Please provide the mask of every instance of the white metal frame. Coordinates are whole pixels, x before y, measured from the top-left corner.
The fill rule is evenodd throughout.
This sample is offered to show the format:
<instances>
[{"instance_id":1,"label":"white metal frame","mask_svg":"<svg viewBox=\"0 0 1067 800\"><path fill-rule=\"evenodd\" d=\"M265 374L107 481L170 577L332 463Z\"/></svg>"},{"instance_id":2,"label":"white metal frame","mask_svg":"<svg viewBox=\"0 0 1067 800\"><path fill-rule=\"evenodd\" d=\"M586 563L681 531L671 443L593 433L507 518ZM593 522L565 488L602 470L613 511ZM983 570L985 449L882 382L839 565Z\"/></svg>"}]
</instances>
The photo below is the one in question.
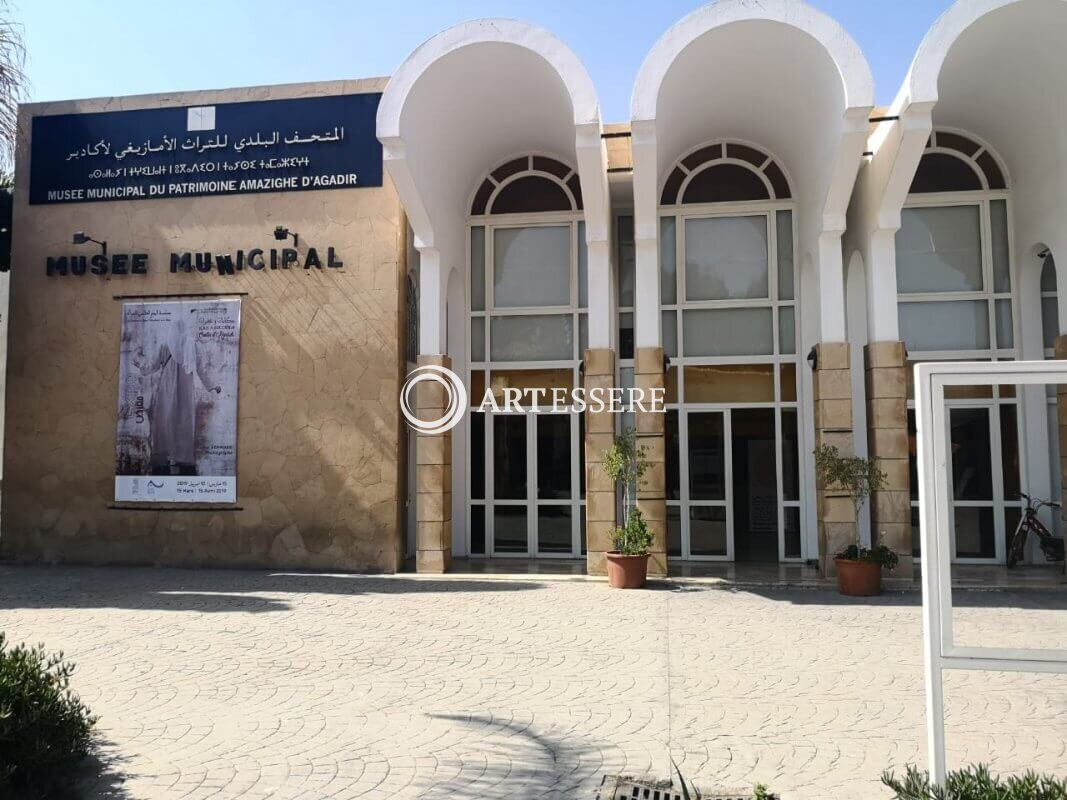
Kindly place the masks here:
<instances>
[{"instance_id":1,"label":"white metal frame","mask_svg":"<svg viewBox=\"0 0 1067 800\"><path fill-rule=\"evenodd\" d=\"M924 650L929 769L936 783L944 784L946 773L943 675L945 669L1062 673L1067 674L1067 650L1050 650L959 646L954 642L951 573L951 550L949 454L945 386L1067 384L1067 366L1059 362L1027 361L992 363L957 362L925 363L914 366L920 505L920 525L923 555L922 585L923 589Z\"/></svg>"}]
</instances>

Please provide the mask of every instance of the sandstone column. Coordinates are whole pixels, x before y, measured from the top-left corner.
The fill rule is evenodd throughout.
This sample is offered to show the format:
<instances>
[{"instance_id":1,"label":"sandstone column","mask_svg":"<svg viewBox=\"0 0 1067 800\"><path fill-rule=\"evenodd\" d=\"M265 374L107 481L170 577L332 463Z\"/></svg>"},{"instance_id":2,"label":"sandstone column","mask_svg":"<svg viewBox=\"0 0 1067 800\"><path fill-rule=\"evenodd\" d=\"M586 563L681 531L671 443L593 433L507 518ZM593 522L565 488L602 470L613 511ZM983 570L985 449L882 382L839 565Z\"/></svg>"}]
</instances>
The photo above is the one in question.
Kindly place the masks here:
<instances>
[{"instance_id":1,"label":"sandstone column","mask_svg":"<svg viewBox=\"0 0 1067 800\"><path fill-rule=\"evenodd\" d=\"M422 573L442 573L449 570L451 562L452 527L451 516L452 469L451 462L451 432L435 435L417 434L416 451L416 516L417 527L416 542L416 571ZM443 417L446 410L446 392L443 386L433 381L424 381L417 385L417 413L420 419L431 420ZM428 355L418 357L418 366L434 365L451 369L451 359L443 355Z\"/></svg>"},{"instance_id":2,"label":"sandstone column","mask_svg":"<svg viewBox=\"0 0 1067 800\"><path fill-rule=\"evenodd\" d=\"M606 410L594 411L586 409L585 414L585 452L587 571L590 575L606 575L605 553L613 549L611 531L616 525L616 494L614 484L603 470L603 453L612 446L615 428L615 415ZM615 382L615 357L612 349L587 349L584 354L584 387L587 393L594 388L611 389Z\"/></svg>"},{"instance_id":3,"label":"sandstone column","mask_svg":"<svg viewBox=\"0 0 1067 800\"><path fill-rule=\"evenodd\" d=\"M869 343L865 349L869 454L887 476L887 488L874 494L871 501L872 517L872 538L876 543L886 545L900 556L900 563L892 575L898 578L911 578L914 574L912 551L910 492L909 481L909 440L907 422L907 378L906 353L904 343L898 340Z\"/></svg>"},{"instance_id":4,"label":"sandstone column","mask_svg":"<svg viewBox=\"0 0 1067 800\"><path fill-rule=\"evenodd\" d=\"M855 453L852 422L850 353L849 344L840 342L827 342L816 345L816 366L813 383L814 394L815 446L830 445L836 447L843 456L851 456ZM836 575L833 555L844 546L857 542L857 531L855 509L851 498L844 492L824 487L817 485L817 513L820 569L824 576Z\"/></svg>"},{"instance_id":5,"label":"sandstone column","mask_svg":"<svg viewBox=\"0 0 1067 800\"><path fill-rule=\"evenodd\" d=\"M638 445L642 448L650 464L638 487L637 505L654 534L648 565L648 574L663 577L667 576L665 473L665 413L635 410L635 421ZM650 405L652 389L657 389L662 397L664 386L664 353L661 347L636 348L635 357L635 388L644 390L646 405Z\"/></svg>"}]
</instances>

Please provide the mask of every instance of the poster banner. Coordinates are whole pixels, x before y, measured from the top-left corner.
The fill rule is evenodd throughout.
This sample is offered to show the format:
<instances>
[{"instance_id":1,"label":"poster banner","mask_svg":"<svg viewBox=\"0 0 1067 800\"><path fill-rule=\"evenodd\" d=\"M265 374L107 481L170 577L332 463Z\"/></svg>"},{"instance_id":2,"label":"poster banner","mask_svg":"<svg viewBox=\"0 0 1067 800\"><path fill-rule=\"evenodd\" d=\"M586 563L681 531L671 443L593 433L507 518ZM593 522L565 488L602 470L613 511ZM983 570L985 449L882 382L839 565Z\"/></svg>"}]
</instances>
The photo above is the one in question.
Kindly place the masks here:
<instances>
[{"instance_id":1,"label":"poster banner","mask_svg":"<svg viewBox=\"0 0 1067 800\"><path fill-rule=\"evenodd\" d=\"M123 304L120 354L115 501L198 502L236 502L236 449L240 314L240 300L234 299L202 301L130 302Z\"/></svg>"}]
</instances>

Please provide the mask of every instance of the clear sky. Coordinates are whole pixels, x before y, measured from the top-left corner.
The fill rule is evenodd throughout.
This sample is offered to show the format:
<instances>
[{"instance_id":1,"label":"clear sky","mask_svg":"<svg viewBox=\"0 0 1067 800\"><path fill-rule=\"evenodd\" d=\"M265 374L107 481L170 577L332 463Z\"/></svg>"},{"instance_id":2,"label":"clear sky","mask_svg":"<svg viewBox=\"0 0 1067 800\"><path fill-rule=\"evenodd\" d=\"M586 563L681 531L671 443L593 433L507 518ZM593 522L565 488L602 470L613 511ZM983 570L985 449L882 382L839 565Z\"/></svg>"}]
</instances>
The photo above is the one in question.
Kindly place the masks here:
<instances>
[{"instance_id":1,"label":"clear sky","mask_svg":"<svg viewBox=\"0 0 1067 800\"><path fill-rule=\"evenodd\" d=\"M627 121L632 82L648 49L669 26L700 5L699 0L313 0L182 0L17 0L12 14L24 23L31 97L35 101L390 75L410 51L439 30L468 19L491 16L511 17L542 25L563 39L584 62L598 90L604 122ZM918 44L934 20L952 3L947 0L815 0L810 3L834 17L852 34L870 62L880 105L891 101L903 79Z\"/></svg>"}]
</instances>

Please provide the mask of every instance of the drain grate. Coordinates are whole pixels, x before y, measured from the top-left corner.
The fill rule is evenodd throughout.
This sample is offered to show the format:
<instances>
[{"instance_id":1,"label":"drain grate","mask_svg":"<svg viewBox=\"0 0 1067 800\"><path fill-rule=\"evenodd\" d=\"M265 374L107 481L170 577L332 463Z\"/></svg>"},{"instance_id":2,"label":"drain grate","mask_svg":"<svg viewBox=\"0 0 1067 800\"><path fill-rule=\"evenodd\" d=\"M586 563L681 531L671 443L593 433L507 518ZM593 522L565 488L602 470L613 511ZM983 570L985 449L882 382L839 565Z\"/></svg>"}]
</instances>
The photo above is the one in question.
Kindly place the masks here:
<instances>
[{"instance_id":1,"label":"drain grate","mask_svg":"<svg viewBox=\"0 0 1067 800\"><path fill-rule=\"evenodd\" d=\"M621 776L604 776L596 800L687 800L680 789L676 789L665 783L647 782ZM710 794L701 793L696 795L690 792L690 800L751 800L751 793L744 791L721 791Z\"/></svg>"}]
</instances>

